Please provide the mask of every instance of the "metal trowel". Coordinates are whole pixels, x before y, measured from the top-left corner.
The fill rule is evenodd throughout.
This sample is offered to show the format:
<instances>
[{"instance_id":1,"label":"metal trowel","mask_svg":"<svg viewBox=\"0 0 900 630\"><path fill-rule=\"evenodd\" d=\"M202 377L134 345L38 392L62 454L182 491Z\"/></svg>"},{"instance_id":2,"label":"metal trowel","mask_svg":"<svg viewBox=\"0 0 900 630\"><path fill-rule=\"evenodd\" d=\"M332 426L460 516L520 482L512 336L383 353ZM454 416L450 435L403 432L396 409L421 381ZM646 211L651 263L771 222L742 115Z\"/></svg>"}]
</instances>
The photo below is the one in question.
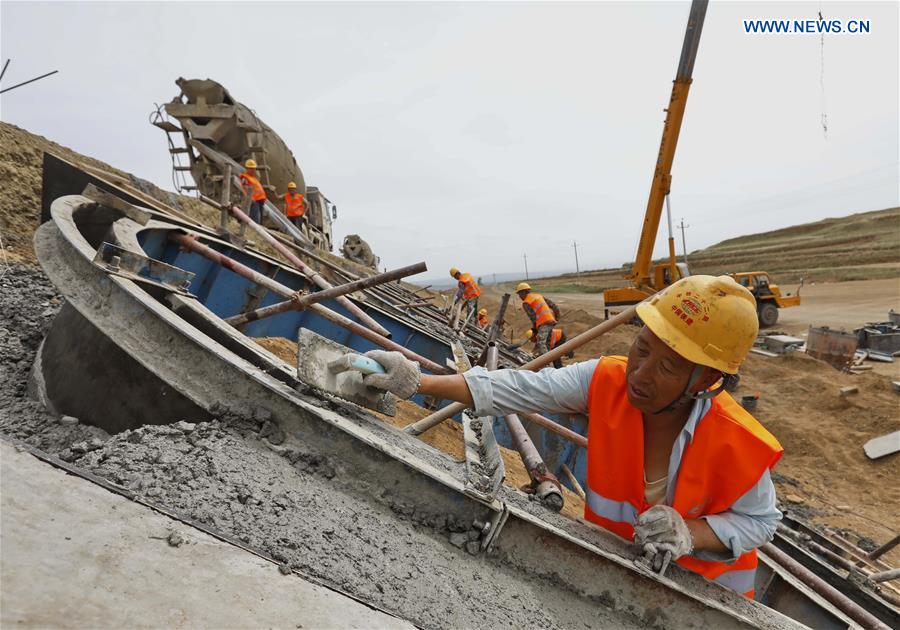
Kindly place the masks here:
<instances>
[{"instance_id":1,"label":"metal trowel","mask_svg":"<svg viewBox=\"0 0 900 630\"><path fill-rule=\"evenodd\" d=\"M377 362L361 355L349 348L306 329L301 328L298 333L298 353L297 376L299 380L315 388L367 408L389 416L396 415L396 397L392 394L366 386L363 381L365 375L384 372L384 368Z\"/></svg>"}]
</instances>

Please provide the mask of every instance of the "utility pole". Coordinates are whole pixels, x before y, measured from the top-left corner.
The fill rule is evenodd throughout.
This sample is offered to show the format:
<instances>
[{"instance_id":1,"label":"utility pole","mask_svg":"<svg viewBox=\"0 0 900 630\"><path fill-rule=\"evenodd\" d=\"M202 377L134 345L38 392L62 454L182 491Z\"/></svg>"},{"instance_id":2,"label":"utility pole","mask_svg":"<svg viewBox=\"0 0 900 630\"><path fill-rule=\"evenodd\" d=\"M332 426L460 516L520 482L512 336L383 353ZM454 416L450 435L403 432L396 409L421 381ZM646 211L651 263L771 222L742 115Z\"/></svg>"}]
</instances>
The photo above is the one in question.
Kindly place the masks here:
<instances>
[{"instance_id":1,"label":"utility pole","mask_svg":"<svg viewBox=\"0 0 900 630\"><path fill-rule=\"evenodd\" d=\"M684 229L691 226L684 224L684 219L682 216L681 223L676 227L680 228L682 237L683 249L683 262L687 265L687 253L685 241L685 234Z\"/></svg>"},{"instance_id":2,"label":"utility pole","mask_svg":"<svg viewBox=\"0 0 900 630\"><path fill-rule=\"evenodd\" d=\"M573 246L575 254L576 270L576 274L580 273L580 270L578 257L577 242L573 242Z\"/></svg>"},{"instance_id":3,"label":"utility pole","mask_svg":"<svg viewBox=\"0 0 900 630\"><path fill-rule=\"evenodd\" d=\"M523 253L523 257L525 269L526 281L529 280L528 268L527 263L527 254Z\"/></svg>"}]
</instances>

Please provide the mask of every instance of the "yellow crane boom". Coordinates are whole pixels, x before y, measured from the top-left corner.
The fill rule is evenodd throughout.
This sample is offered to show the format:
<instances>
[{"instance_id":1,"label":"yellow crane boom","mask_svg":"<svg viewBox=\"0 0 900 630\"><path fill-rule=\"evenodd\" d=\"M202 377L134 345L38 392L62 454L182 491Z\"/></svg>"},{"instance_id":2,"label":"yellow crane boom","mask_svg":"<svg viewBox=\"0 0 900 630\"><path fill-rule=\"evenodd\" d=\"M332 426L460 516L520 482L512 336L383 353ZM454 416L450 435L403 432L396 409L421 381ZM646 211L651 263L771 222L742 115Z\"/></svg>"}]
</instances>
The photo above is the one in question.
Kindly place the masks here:
<instances>
[{"instance_id":1,"label":"yellow crane boom","mask_svg":"<svg viewBox=\"0 0 900 630\"><path fill-rule=\"evenodd\" d=\"M609 307L634 304L680 278L681 271L676 264L673 239L669 228L669 262L656 268L652 264L652 255L664 203L670 190L673 161L692 78L693 69L708 4L708 0L694 0L691 5L679 63L668 106L641 234L632 271L626 278L632 282L632 287L606 290L604 296L607 315Z\"/></svg>"}]
</instances>

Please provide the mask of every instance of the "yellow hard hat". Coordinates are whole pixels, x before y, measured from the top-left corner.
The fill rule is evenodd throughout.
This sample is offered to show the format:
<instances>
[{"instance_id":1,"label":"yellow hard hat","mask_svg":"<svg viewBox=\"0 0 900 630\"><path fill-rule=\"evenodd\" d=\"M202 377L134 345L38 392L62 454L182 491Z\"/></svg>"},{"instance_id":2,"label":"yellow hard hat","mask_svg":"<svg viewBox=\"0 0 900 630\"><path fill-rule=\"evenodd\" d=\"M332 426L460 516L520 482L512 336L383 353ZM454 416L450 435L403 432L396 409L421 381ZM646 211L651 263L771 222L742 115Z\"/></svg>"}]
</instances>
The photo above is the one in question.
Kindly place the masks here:
<instances>
[{"instance_id":1,"label":"yellow hard hat","mask_svg":"<svg viewBox=\"0 0 900 630\"><path fill-rule=\"evenodd\" d=\"M455 277L460 271L459 269L455 267L451 267L449 271L450 271L450 275L451 277Z\"/></svg>"},{"instance_id":2,"label":"yellow hard hat","mask_svg":"<svg viewBox=\"0 0 900 630\"><path fill-rule=\"evenodd\" d=\"M524 290L530 291L533 288L526 282L522 282L517 285L517 286L515 290L516 292L517 293Z\"/></svg>"},{"instance_id":3,"label":"yellow hard hat","mask_svg":"<svg viewBox=\"0 0 900 630\"><path fill-rule=\"evenodd\" d=\"M479 316L480 315L487 315L487 310L484 308L483 308L478 311Z\"/></svg>"},{"instance_id":4,"label":"yellow hard hat","mask_svg":"<svg viewBox=\"0 0 900 630\"><path fill-rule=\"evenodd\" d=\"M756 302L751 292L728 276L695 275L681 279L637 306L637 314L654 334L681 356L696 364L710 367L727 374L735 374L753 346L758 332Z\"/></svg>"},{"instance_id":5,"label":"yellow hard hat","mask_svg":"<svg viewBox=\"0 0 900 630\"><path fill-rule=\"evenodd\" d=\"M255 160L251 159L247 159L244 164L245 168L257 168L257 164Z\"/></svg>"},{"instance_id":6,"label":"yellow hard hat","mask_svg":"<svg viewBox=\"0 0 900 630\"><path fill-rule=\"evenodd\" d=\"M293 182L289 182L287 186L288 189L296 189L297 187L296 183L292 181Z\"/></svg>"},{"instance_id":7,"label":"yellow hard hat","mask_svg":"<svg viewBox=\"0 0 900 630\"><path fill-rule=\"evenodd\" d=\"M528 329L525 333L525 334L526 339L530 339L533 337L533 333L534 334L532 329Z\"/></svg>"}]
</instances>

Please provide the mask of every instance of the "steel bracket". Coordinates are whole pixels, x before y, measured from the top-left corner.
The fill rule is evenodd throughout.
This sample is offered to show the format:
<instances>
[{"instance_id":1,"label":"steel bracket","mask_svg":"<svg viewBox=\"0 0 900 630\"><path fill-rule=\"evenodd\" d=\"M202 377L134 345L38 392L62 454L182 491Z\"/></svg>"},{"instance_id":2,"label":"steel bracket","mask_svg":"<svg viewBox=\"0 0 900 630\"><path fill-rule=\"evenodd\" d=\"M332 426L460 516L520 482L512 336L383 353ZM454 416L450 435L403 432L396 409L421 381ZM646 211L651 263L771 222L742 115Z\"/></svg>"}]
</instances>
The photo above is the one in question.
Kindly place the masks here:
<instances>
[{"instance_id":1,"label":"steel bracket","mask_svg":"<svg viewBox=\"0 0 900 630\"><path fill-rule=\"evenodd\" d=\"M108 273L126 278L136 282L151 284L167 290L185 295L190 295L188 289L195 274L160 261L136 253L108 242L103 242L92 260L93 264Z\"/></svg>"}]
</instances>

